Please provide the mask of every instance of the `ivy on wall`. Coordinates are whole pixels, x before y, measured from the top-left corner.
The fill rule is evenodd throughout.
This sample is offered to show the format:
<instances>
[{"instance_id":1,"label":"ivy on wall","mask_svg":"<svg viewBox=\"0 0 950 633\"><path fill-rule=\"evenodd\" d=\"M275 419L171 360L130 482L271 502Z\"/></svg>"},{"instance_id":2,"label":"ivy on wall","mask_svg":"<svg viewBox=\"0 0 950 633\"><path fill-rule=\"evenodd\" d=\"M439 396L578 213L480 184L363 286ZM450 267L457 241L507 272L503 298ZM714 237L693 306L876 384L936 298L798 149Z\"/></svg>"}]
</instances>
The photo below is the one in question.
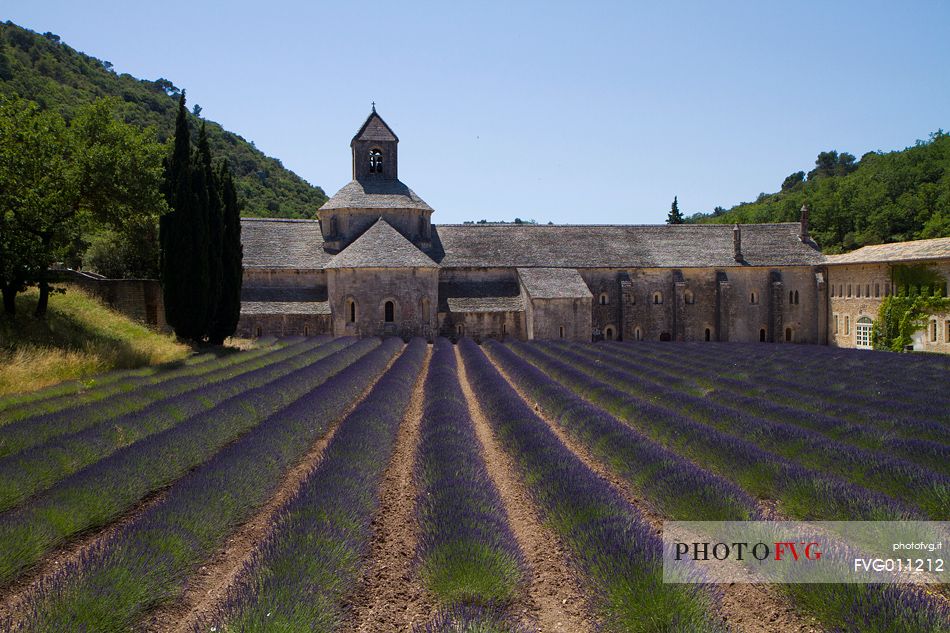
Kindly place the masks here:
<instances>
[{"instance_id":1,"label":"ivy on wall","mask_svg":"<svg viewBox=\"0 0 950 633\"><path fill-rule=\"evenodd\" d=\"M872 342L874 349L901 352L913 343L912 335L927 325L928 317L936 313L950 311L950 299L946 298L946 282L939 273L928 265L894 265L890 271L895 290L895 294L885 298L882 302L872 329Z\"/></svg>"}]
</instances>

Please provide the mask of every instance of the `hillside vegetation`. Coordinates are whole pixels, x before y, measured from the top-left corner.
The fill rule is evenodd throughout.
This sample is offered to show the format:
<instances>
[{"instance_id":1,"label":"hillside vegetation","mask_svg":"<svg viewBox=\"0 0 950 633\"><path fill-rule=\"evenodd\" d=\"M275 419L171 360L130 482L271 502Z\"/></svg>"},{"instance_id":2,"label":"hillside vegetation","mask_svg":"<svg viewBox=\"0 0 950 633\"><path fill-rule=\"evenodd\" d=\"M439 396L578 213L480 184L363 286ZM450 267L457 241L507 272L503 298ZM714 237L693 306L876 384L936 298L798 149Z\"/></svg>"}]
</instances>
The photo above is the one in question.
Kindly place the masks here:
<instances>
[{"instance_id":1,"label":"hillside vegetation","mask_svg":"<svg viewBox=\"0 0 950 633\"><path fill-rule=\"evenodd\" d=\"M175 342L173 335L160 334L108 308L78 288L70 286L65 294L51 295L46 319L34 319L31 315L38 296L37 289L31 289L17 297L18 313L16 317L0 316L0 395L30 391L67 380L86 379L100 372L116 369L126 369L183 359L191 353L191 347Z\"/></svg>"},{"instance_id":2,"label":"hillside vegetation","mask_svg":"<svg viewBox=\"0 0 950 633\"><path fill-rule=\"evenodd\" d=\"M105 97L116 97L119 101L119 113L126 122L143 127L153 126L160 142L167 143L174 134L179 88L167 79L146 80L114 72L110 62L97 59L71 48L52 33L39 34L6 21L0 25L0 95L15 95L37 102L42 108L55 110L69 119L78 107ZM215 123L207 121L207 132L212 153L228 160L234 172L238 194L244 205L243 215L271 217L311 218L327 198L322 189L311 185L283 166L278 159L267 157L250 142ZM192 129L198 130L197 115L191 113Z\"/></svg>"},{"instance_id":3,"label":"hillside vegetation","mask_svg":"<svg viewBox=\"0 0 950 633\"><path fill-rule=\"evenodd\" d=\"M717 208L712 214L695 214L688 221L718 223L750 223L799 221L801 205L807 201L810 211L811 234L826 253L833 253L851 250L866 245L929 238L950 236L950 135L940 131L902 151L866 153L858 162L847 152L821 152L814 167L806 176L804 171L793 173L785 179L778 193L760 194L755 202L739 204L728 210Z\"/></svg>"}]
</instances>

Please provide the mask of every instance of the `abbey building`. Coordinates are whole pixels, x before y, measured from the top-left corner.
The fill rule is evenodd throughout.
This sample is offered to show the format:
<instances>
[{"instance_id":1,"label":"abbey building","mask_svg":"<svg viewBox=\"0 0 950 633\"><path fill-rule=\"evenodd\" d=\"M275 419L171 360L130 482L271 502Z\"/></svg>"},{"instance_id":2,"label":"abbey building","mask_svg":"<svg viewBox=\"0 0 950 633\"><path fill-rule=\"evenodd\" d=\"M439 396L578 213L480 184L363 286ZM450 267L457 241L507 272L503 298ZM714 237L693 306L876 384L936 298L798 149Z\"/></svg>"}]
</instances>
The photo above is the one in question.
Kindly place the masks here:
<instances>
[{"instance_id":1,"label":"abbey building","mask_svg":"<svg viewBox=\"0 0 950 633\"><path fill-rule=\"evenodd\" d=\"M400 336L594 340L600 339L828 343L854 347L859 342L849 333L861 323L861 306L872 319L873 297L861 305L844 305L840 275L857 275L862 267L875 267L878 298L888 263L840 260L824 256L809 236L806 208L800 223L740 225L433 225L433 209L398 178L398 137L374 109L351 141L353 179L318 210L319 220L243 219L244 285L239 335L395 335ZM936 241L926 256L950 276L950 239ZM936 344L950 349L950 323L939 322ZM863 272L860 291L872 292ZM849 330L845 337L845 309Z\"/></svg>"}]
</instances>

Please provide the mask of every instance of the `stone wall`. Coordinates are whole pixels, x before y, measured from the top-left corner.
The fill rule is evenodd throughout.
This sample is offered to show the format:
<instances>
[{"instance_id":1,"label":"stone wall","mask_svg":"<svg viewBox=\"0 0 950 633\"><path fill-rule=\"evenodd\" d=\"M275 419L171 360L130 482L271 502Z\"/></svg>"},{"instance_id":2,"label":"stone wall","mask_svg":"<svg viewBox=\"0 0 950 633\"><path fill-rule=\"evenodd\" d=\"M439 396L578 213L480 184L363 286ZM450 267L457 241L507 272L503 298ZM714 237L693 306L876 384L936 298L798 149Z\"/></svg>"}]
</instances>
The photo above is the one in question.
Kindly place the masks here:
<instances>
[{"instance_id":1,"label":"stone wall","mask_svg":"<svg viewBox=\"0 0 950 633\"><path fill-rule=\"evenodd\" d=\"M438 313L439 329L439 335L455 340L465 336L480 342L489 339L505 340L510 339L523 340L527 339L525 324L525 313L521 311L493 311L491 312L442 312Z\"/></svg>"},{"instance_id":2,"label":"stone wall","mask_svg":"<svg viewBox=\"0 0 950 633\"><path fill-rule=\"evenodd\" d=\"M320 270L280 269L245 268L243 272L243 279L242 286L247 287L277 287L304 288L325 287L327 283L326 271Z\"/></svg>"},{"instance_id":3,"label":"stone wall","mask_svg":"<svg viewBox=\"0 0 950 633\"><path fill-rule=\"evenodd\" d=\"M599 317L605 324L611 317L621 321L621 336L626 340L658 340L823 343L824 287L823 277L813 267L793 267L778 269L746 267L735 267L726 269L633 269L624 271L619 283L620 303L615 314Z\"/></svg>"},{"instance_id":4,"label":"stone wall","mask_svg":"<svg viewBox=\"0 0 950 633\"><path fill-rule=\"evenodd\" d=\"M109 279L68 269L52 271L52 276L56 279L75 284L107 305L119 312L133 319L147 324L161 330L167 329L165 318L161 285L158 280L140 279Z\"/></svg>"},{"instance_id":5,"label":"stone wall","mask_svg":"<svg viewBox=\"0 0 950 633\"><path fill-rule=\"evenodd\" d=\"M874 325L883 299L897 291L891 281L891 265L887 263L828 265L829 298L828 329L829 344L845 348L867 347L865 335L868 325ZM950 353L950 313L939 313L928 318L924 328L915 338L914 349L922 351ZM946 280L950 283L950 262L939 262L931 265Z\"/></svg>"},{"instance_id":6,"label":"stone wall","mask_svg":"<svg viewBox=\"0 0 950 633\"><path fill-rule=\"evenodd\" d=\"M332 313L333 334L337 336L366 336L395 335L404 337L421 336L432 339L437 326L438 273L436 268L417 269L367 268L354 269L343 268L327 270L329 299ZM393 322L385 322L385 304L392 301L394 310Z\"/></svg>"},{"instance_id":7,"label":"stone wall","mask_svg":"<svg viewBox=\"0 0 950 633\"><path fill-rule=\"evenodd\" d=\"M331 315L267 314L246 315L242 314L236 330L235 336L247 338L257 338L263 336L314 336L332 333Z\"/></svg>"},{"instance_id":8,"label":"stone wall","mask_svg":"<svg viewBox=\"0 0 950 633\"><path fill-rule=\"evenodd\" d=\"M590 297L576 298L531 299L525 296L525 314L527 339L561 339L586 342L591 342L591 322L592 306Z\"/></svg>"}]
</instances>

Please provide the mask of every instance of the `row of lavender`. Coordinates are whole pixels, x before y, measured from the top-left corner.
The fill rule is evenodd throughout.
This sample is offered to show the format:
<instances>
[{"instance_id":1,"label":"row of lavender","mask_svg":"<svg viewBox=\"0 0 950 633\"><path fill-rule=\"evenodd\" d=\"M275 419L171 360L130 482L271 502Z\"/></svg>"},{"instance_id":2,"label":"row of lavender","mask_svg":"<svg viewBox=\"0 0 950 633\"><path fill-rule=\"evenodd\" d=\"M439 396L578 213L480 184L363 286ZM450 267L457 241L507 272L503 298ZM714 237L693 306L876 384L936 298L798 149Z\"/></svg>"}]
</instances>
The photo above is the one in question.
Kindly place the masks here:
<instances>
[{"instance_id":1,"label":"row of lavender","mask_svg":"<svg viewBox=\"0 0 950 633\"><path fill-rule=\"evenodd\" d=\"M572 556L595 591L595 604L608 629L619 631L656 631L660 630L719 631L721 627L713 613L714 598L703 586L664 584L662 580L661 542L636 509L625 501L607 482L601 479L561 442L547 425L525 402L472 341L462 340L460 348L468 375L494 432L513 459L546 524L552 527L569 549Z\"/></svg>"},{"instance_id":2,"label":"row of lavender","mask_svg":"<svg viewBox=\"0 0 950 633\"><path fill-rule=\"evenodd\" d=\"M942 355L906 355L806 346L782 346L728 345L685 343L673 349L654 344L620 346L648 361L654 358L665 358L677 364L689 366L694 362L711 368L733 366L741 378L761 386L776 384L807 401L815 398L837 406L844 405L861 412L883 411L899 418L929 417L950 423L950 395L938 387L950 381L950 359Z\"/></svg>"},{"instance_id":3,"label":"row of lavender","mask_svg":"<svg viewBox=\"0 0 950 633\"><path fill-rule=\"evenodd\" d=\"M352 343L349 339L321 344L317 341L299 344L259 357L255 357L228 369L221 375L205 377L203 383L189 377L189 391L159 399L141 409L115 416L107 409L90 406L74 412L68 423L62 420L51 421L45 416L31 424L31 419L11 426L43 426L54 429L57 421L65 428L81 428L74 432L60 435L14 454L0 458L0 511L7 510L65 477L149 436L180 424L232 397L268 383L318 360Z\"/></svg>"},{"instance_id":4,"label":"row of lavender","mask_svg":"<svg viewBox=\"0 0 950 633\"><path fill-rule=\"evenodd\" d=\"M744 346L687 344L674 350L654 344L640 345L607 345L598 346L619 353L643 366L661 366L693 381L710 381L716 385L720 380L742 392L856 422L871 422L899 435L906 428L910 438L919 432L929 433L933 429L941 429L950 419L950 395L932 387L950 382L950 365L941 357L914 358L912 363L900 363L906 356L887 355L887 359L909 366L904 368L889 365L874 371L881 362L877 353L857 352L867 363L853 367L839 362L840 351L798 346L782 346L781 366L759 366ZM902 380L902 389L888 392L877 373L889 380L895 376L914 376L914 381ZM734 376L721 376L724 367L733 367ZM825 359L821 365L807 361L813 357Z\"/></svg>"},{"instance_id":5,"label":"row of lavender","mask_svg":"<svg viewBox=\"0 0 950 633\"><path fill-rule=\"evenodd\" d=\"M298 494L280 512L276 526L243 569L226 603L209 624L203 623L195 631L220 630L245 632L266 631L325 631L338 630L343 612L342 598L356 586L372 533L371 522L380 504L379 493L381 480L392 455L399 426L404 416L424 362L426 345L423 339L415 339L364 399L342 422L326 449L319 464L304 481ZM394 339L389 339L383 346L394 346Z\"/></svg>"},{"instance_id":6,"label":"row of lavender","mask_svg":"<svg viewBox=\"0 0 950 633\"><path fill-rule=\"evenodd\" d=\"M373 383L402 348L401 341L391 339L324 381L314 375L313 388L292 403L267 417L264 421L175 484L164 499L76 564L69 565L46 583L29 604L30 617L20 626L20 631L87 630L104 632L128 630L150 607L178 597L188 576L219 547L230 533L273 495L286 471L341 417L354 400Z\"/></svg>"},{"instance_id":7,"label":"row of lavender","mask_svg":"<svg viewBox=\"0 0 950 633\"><path fill-rule=\"evenodd\" d=\"M38 412L34 415L12 422L2 427L3 433L0 439L0 457L10 455L60 436L70 434L128 413L134 413L161 401L190 392L200 385L225 381L251 369L267 365L276 360L290 357L319 343L314 342L292 345L278 351L252 352L249 357L235 356L222 366L204 363L200 366L204 373L171 372L167 379L127 392L122 392L94 402L82 403L49 413Z\"/></svg>"},{"instance_id":8,"label":"row of lavender","mask_svg":"<svg viewBox=\"0 0 950 633\"><path fill-rule=\"evenodd\" d=\"M596 348L541 344L533 348L537 352L582 367L592 376L630 395L643 400L653 399L657 407L717 430L737 440L750 443L806 470L836 475L847 481L888 497L896 504L904 505L913 517L942 519L950 514L950 477L909 461L833 440L819 432L802 425L807 415L790 410L779 420L758 416L754 411L730 404L724 404L669 386L668 381L652 380L646 377L648 371L626 362ZM821 425L820 419L813 424Z\"/></svg>"},{"instance_id":9,"label":"row of lavender","mask_svg":"<svg viewBox=\"0 0 950 633\"><path fill-rule=\"evenodd\" d=\"M713 401L780 422L803 426L835 440L899 457L945 474L950 474L950 427L929 417L912 416L906 412L900 417L882 412L873 406L866 407L849 396L844 403L839 396L832 401L800 395L786 387L787 382L779 378L758 379L729 377L721 374L724 361L712 356L707 348L704 355L695 355L688 364L682 360L675 362L658 353L645 358L641 349L632 354L635 346L599 345L594 348L576 348L595 358L611 360L623 369L678 390L691 391ZM830 380L831 376L815 380L818 390Z\"/></svg>"},{"instance_id":10,"label":"row of lavender","mask_svg":"<svg viewBox=\"0 0 950 633\"><path fill-rule=\"evenodd\" d=\"M427 589L446 613L428 625L431 632L459 626L459 610L494 606L498 611L477 611L466 615L483 630L505 627L506 621L501 612L519 589L524 577L523 557L512 532L498 492L485 464L469 407L460 383L454 344L441 337L435 342L430 366L424 387L424 410L420 428L420 439L414 473L417 490L416 519L419 526L418 571Z\"/></svg>"},{"instance_id":11,"label":"row of lavender","mask_svg":"<svg viewBox=\"0 0 950 633\"><path fill-rule=\"evenodd\" d=\"M250 350L242 351L231 350L198 354L184 360L97 375L88 379L60 383L37 391L10 395L0 399L0 426L25 418L91 403L119 394L128 394L140 388L185 375L198 376L222 367L304 340L300 338L286 338L262 343Z\"/></svg>"},{"instance_id":12,"label":"row of lavender","mask_svg":"<svg viewBox=\"0 0 950 633\"><path fill-rule=\"evenodd\" d=\"M608 407L614 406L616 411L635 427L649 430L649 425L670 424L668 439L681 433L688 438L704 437L703 450L695 450L696 441L670 444L700 464L715 467L720 464L715 455L727 447L715 435L701 434L701 429L682 424L665 413L643 405L637 410L622 406L623 396L610 386L589 377L581 370L540 353L534 346L518 346L519 357L502 346L493 344L489 349L492 356L523 389L540 400L553 415L565 410L564 405L572 401L571 395L563 393L564 387L549 377L553 376L593 401ZM833 630L854 631L936 630L950 617L950 612L936 600L919 592L897 588L856 585L787 585L781 587L794 598L794 603L812 613ZM621 422L595 406L579 408L580 413L567 420L557 417L556 422L588 448L605 465L616 470L637 486L637 479L626 476L624 454L616 431L604 419ZM708 487L709 478L719 478L694 466L692 476L680 479L669 489L638 488L667 519L706 520L709 512L699 504L673 505L672 512L663 495L688 496L692 487ZM747 450L745 463L729 459L737 474L757 460L768 460L769 456ZM834 490L830 486L826 489L837 497L848 489ZM529 358L545 371L529 366L523 357ZM729 478L730 468L722 468L721 477ZM815 491L821 491L821 485L814 485ZM711 458L702 462L704 453Z\"/></svg>"},{"instance_id":13,"label":"row of lavender","mask_svg":"<svg viewBox=\"0 0 950 633\"><path fill-rule=\"evenodd\" d=\"M5 584L56 546L75 534L106 524L150 494L179 478L189 470L207 460L224 446L252 429L273 413L285 407L380 345L377 339L365 339L346 346L314 363L295 370L271 382L228 398L216 406L164 431L149 436L63 479L48 490L18 508L0 514L0 584Z\"/></svg>"}]
</instances>

